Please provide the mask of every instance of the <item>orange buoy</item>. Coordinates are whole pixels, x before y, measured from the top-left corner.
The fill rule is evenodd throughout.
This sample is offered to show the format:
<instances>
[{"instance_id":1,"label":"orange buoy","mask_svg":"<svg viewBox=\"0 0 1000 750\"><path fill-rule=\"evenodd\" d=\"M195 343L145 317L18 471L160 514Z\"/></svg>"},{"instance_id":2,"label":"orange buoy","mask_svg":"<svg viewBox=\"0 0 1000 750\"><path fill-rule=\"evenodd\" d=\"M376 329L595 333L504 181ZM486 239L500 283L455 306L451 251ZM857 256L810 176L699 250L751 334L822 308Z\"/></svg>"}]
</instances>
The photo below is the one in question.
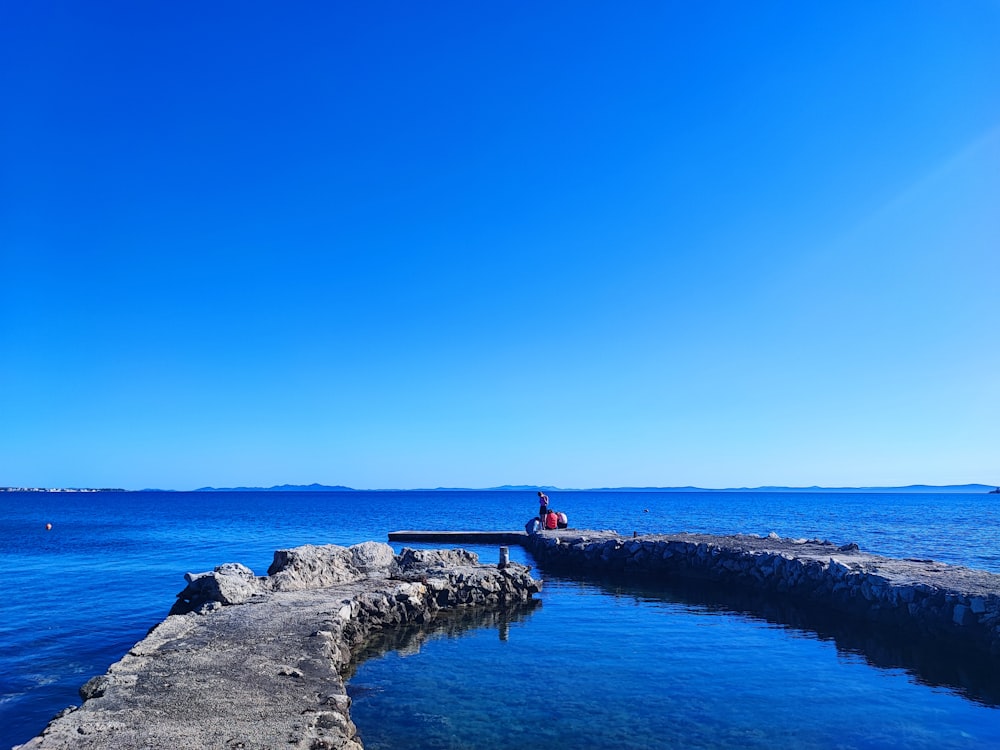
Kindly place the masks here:
<instances>
[{"instance_id":1,"label":"orange buoy","mask_svg":"<svg viewBox=\"0 0 1000 750\"><path fill-rule=\"evenodd\" d=\"M51 530L52 528L52 524L47 522L45 526L46 530Z\"/></svg>"}]
</instances>

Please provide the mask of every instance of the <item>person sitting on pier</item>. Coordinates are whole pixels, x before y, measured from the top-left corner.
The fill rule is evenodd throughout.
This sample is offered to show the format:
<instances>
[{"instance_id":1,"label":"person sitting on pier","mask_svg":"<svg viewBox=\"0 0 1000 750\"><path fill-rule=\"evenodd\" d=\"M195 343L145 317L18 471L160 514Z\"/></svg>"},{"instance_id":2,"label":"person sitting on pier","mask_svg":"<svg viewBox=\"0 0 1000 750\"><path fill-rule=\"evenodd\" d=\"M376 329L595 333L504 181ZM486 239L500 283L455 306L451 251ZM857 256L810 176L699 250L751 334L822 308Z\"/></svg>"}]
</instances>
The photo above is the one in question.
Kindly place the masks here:
<instances>
[{"instance_id":1,"label":"person sitting on pier","mask_svg":"<svg viewBox=\"0 0 1000 750\"><path fill-rule=\"evenodd\" d=\"M547 530L554 530L558 528L558 516L556 512L550 509L545 516L544 527Z\"/></svg>"},{"instance_id":2,"label":"person sitting on pier","mask_svg":"<svg viewBox=\"0 0 1000 750\"><path fill-rule=\"evenodd\" d=\"M559 529L563 529L568 528L568 519L567 515L563 512L557 512L557 523Z\"/></svg>"},{"instance_id":3,"label":"person sitting on pier","mask_svg":"<svg viewBox=\"0 0 1000 750\"><path fill-rule=\"evenodd\" d=\"M525 524L525 530L529 535L538 533L542 528L542 523L538 517L533 517Z\"/></svg>"}]
</instances>

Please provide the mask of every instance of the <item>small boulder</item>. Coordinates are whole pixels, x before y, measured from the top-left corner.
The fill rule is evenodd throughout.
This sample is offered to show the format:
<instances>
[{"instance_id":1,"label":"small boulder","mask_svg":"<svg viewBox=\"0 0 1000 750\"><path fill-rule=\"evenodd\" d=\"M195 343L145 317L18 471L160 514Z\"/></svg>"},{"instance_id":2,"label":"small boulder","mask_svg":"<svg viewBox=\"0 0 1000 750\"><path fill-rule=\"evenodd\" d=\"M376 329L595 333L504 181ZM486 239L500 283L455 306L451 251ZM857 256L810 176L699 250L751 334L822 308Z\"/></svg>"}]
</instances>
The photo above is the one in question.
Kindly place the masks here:
<instances>
[{"instance_id":1,"label":"small boulder","mask_svg":"<svg viewBox=\"0 0 1000 750\"><path fill-rule=\"evenodd\" d=\"M395 567L395 552L389 544L370 541L350 546L353 566L360 572L370 576L375 575L385 575Z\"/></svg>"},{"instance_id":2,"label":"small boulder","mask_svg":"<svg viewBox=\"0 0 1000 750\"><path fill-rule=\"evenodd\" d=\"M177 595L178 599L171 609L169 614L183 614L193 611L207 611L214 602L220 605L230 605L241 604L264 592L266 587L254 574L252 570L238 563L227 563L217 567L211 573L184 575L189 585Z\"/></svg>"}]
</instances>

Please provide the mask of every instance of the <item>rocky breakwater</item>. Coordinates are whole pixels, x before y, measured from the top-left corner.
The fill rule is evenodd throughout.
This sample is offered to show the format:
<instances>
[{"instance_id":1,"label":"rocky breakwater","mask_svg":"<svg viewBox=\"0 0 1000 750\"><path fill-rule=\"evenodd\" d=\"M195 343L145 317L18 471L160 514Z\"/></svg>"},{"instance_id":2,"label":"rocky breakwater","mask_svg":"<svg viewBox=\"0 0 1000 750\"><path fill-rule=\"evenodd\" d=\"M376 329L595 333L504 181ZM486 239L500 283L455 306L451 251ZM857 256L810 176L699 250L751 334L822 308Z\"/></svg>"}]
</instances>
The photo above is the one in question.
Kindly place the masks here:
<instances>
[{"instance_id":1,"label":"rocky breakwater","mask_svg":"<svg viewBox=\"0 0 1000 750\"><path fill-rule=\"evenodd\" d=\"M167 617L106 672L81 687L82 706L61 712L38 737L19 747L43 750L55 748L262 748L359 749L363 747L351 719L342 675L356 652L371 637L393 626L430 621L443 609L468 606L500 608L525 602L541 588L524 565L480 565L476 555L462 550L405 550L397 556L387 544L368 542L351 547L307 546L277 551L266 577L258 577L242 564L225 564L206 574L186 574L188 584Z\"/></svg>"},{"instance_id":2,"label":"rocky breakwater","mask_svg":"<svg viewBox=\"0 0 1000 750\"><path fill-rule=\"evenodd\" d=\"M779 538L775 533L765 537L750 535L718 536L695 534L647 535L625 538L612 531L566 531L545 531L530 536L525 543L543 566L586 573L617 574L697 579L761 590L873 621L899 626L920 634L951 638L1000 658L1000 575L921 559L893 559L864 552L855 544L837 545L828 541Z\"/></svg>"}]
</instances>

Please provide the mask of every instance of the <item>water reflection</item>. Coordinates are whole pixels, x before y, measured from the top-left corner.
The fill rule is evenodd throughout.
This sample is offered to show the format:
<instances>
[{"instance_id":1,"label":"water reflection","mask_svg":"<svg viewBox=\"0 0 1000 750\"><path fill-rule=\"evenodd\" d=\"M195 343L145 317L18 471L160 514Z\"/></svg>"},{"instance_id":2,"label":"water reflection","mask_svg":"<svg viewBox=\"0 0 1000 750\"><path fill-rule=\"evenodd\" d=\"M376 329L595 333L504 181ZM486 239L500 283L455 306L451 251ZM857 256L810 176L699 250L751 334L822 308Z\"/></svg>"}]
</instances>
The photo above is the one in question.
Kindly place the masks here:
<instances>
[{"instance_id":1,"label":"water reflection","mask_svg":"<svg viewBox=\"0 0 1000 750\"><path fill-rule=\"evenodd\" d=\"M478 607L443 610L438 613L434 620L420 624L412 624L385 629L373 635L361 648L357 649L343 676L346 682L353 678L359 666L369 659L378 658L390 652L398 652L401 656L416 655L427 642L442 638L458 638L473 630L482 629L496 629L499 641L508 641L510 625L525 622L542 603L537 598L490 610ZM362 688L353 689L348 681L347 688L348 694L352 696Z\"/></svg>"},{"instance_id":2,"label":"water reflection","mask_svg":"<svg viewBox=\"0 0 1000 750\"><path fill-rule=\"evenodd\" d=\"M662 581L641 583L621 577L570 576L561 571L558 577L585 585L594 585L617 597L632 597L637 604L661 602L685 606L697 613L714 613L735 614L753 621L764 622L802 636L833 643L841 656L849 659L860 658L873 667L890 670L903 670L921 684L937 688L945 688L969 700L990 707L1000 707L1000 659L990 656L979 649L946 638L929 636L890 625L875 623L817 606L792 601L785 597L702 581Z\"/></svg>"}]
</instances>

